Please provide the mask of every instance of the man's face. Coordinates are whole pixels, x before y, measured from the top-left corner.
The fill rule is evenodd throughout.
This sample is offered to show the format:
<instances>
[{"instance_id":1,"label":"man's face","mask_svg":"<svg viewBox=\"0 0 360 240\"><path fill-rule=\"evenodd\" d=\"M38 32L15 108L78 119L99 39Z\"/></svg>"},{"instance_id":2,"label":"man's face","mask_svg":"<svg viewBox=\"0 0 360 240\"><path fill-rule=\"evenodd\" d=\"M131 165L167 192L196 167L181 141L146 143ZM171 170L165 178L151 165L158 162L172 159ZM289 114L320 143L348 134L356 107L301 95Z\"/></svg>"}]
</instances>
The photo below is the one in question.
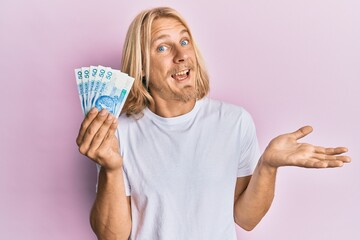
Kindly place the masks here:
<instances>
[{"instance_id":1,"label":"man's face","mask_svg":"<svg viewBox=\"0 0 360 240\"><path fill-rule=\"evenodd\" d=\"M195 54L191 39L187 30L183 24L177 20L172 18L161 18L153 21L150 49L150 65L149 88L152 95L155 99L160 98L164 100L173 100L187 102L196 99L195 79L196 73L195 58Z\"/></svg>"}]
</instances>

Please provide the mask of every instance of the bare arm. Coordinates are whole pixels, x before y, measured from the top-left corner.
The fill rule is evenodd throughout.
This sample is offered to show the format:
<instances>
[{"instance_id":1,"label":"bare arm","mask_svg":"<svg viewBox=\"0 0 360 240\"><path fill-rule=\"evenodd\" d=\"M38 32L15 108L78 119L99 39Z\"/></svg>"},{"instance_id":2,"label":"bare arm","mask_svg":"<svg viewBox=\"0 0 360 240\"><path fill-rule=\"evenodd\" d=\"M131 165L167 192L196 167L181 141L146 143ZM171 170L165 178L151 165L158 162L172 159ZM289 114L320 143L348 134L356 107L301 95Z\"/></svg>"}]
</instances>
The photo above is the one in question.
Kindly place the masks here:
<instances>
[{"instance_id":1,"label":"bare arm","mask_svg":"<svg viewBox=\"0 0 360 240\"><path fill-rule=\"evenodd\" d=\"M122 167L123 162L120 154L118 141L115 136L115 131L117 127L117 120L104 109L99 114L95 107L89 113L84 120L81 126L77 140L80 152L88 157L95 162L101 165L101 170L99 174L98 189L97 195L92 209L90 219L92 228L99 240L127 240L130 234L131 224L130 198L125 195Z\"/></svg>"},{"instance_id":2,"label":"bare arm","mask_svg":"<svg viewBox=\"0 0 360 240\"><path fill-rule=\"evenodd\" d=\"M305 143L298 143L297 140L309 134L313 130L309 125L294 132L278 136L270 142L260 159L254 173L246 188L246 180L239 177L235 193L234 212L234 217L237 224L246 230L251 230L259 223L270 207L274 197L276 175L278 167L285 166L295 166L309 168L317 168L340 167L345 163L351 162L351 158L347 156L338 156L348 151L345 147L329 148L320 147Z\"/></svg>"},{"instance_id":3,"label":"bare arm","mask_svg":"<svg viewBox=\"0 0 360 240\"><path fill-rule=\"evenodd\" d=\"M238 178L236 186L235 198L234 207L234 217L235 221L239 226L248 231L252 230L260 221L266 213L270 207L274 197L275 183L276 173L276 169L268 169L262 165L262 159L260 159L258 165L255 170L251 178L249 177L246 179L242 178ZM246 188L247 182L248 184Z\"/></svg>"},{"instance_id":4,"label":"bare arm","mask_svg":"<svg viewBox=\"0 0 360 240\"><path fill-rule=\"evenodd\" d=\"M107 239L128 239L131 229L131 220L130 197L127 197L125 194L122 170L115 172L108 173L103 167L100 171L98 185L98 190L95 202L91 211L90 219L92 228L100 240Z\"/></svg>"}]
</instances>

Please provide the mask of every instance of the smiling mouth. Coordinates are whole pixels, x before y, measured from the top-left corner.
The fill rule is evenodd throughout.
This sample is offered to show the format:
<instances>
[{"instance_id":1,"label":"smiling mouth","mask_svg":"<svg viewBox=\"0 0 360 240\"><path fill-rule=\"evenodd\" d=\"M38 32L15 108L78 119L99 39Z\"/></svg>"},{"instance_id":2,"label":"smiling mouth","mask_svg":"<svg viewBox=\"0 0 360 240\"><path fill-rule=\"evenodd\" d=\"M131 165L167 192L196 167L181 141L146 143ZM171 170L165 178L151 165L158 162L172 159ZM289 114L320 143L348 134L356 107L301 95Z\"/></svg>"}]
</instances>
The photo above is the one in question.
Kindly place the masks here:
<instances>
[{"instance_id":1,"label":"smiling mouth","mask_svg":"<svg viewBox=\"0 0 360 240\"><path fill-rule=\"evenodd\" d=\"M171 77L178 81L180 81L184 80L189 76L190 70L191 69L185 69L187 70L183 70L171 75Z\"/></svg>"}]
</instances>

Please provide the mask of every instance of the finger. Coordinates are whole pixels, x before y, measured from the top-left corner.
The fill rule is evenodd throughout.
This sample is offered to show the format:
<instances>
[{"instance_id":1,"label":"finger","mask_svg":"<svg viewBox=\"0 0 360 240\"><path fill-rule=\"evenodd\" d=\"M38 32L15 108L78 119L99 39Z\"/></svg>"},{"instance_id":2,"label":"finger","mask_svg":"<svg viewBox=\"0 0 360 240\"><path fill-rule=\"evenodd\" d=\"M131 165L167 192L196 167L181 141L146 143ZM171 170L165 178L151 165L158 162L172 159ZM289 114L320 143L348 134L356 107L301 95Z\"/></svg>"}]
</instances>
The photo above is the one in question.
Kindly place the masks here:
<instances>
[{"instance_id":1,"label":"finger","mask_svg":"<svg viewBox=\"0 0 360 240\"><path fill-rule=\"evenodd\" d=\"M349 150L345 147L328 148L320 147L321 146L316 146L315 148L315 152L318 153L326 154L331 155L335 155L344 153L348 151Z\"/></svg>"},{"instance_id":2,"label":"finger","mask_svg":"<svg viewBox=\"0 0 360 240\"><path fill-rule=\"evenodd\" d=\"M92 108L88 113L86 117L84 119L79 130L79 133L76 140L77 145L80 146L80 143L81 145L85 133L88 127L94 119L97 116L98 112L97 108Z\"/></svg>"},{"instance_id":3,"label":"finger","mask_svg":"<svg viewBox=\"0 0 360 240\"><path fill-rule=\"evenodd\" d=\"M344 164L344 162L340 161L325 161L326 165L327 168L342 167Z\"/></svg>"},{"instance_id":4,"label":"finger","mask_svg":"<svg viewBox=\"0 0 360 240\"><path fill-rule=\"evenodd\" d=\"M100 159L101 159L105 158L105 154L108 154L107 148L108 150L114 142L113 143L114 138L116 139L115 135L115 131L117 128L117 118L111 125L106 134L102 142L97 150L98 155ZM114 147L117 149L117 146ZM117 142L116 144L118 144Z\"/></svg>"},{"instance_id":5,"label":"finger","mask_svg":"<svg viewBox=\"0 0 360 240\"><path fill-rule=\"evenodd\" d=\"M313 131L313 128L310 126L305 126L303 127L292 133L291 133L294 137L297 140L304 137Z\"/></svg>"},{"instance_id":6,"label":"finger","mask_svg":"<svg viewBox=\"0 0 360 240\"><path fill-rule=\"evenodd\" d=\"M98 131L102 125L103 125L109 114L107 110L106 109L102 109L100 112L87 128L87 129L84 135L80 149L79 149L82 154L86 154L89 149L91 143L95 135Z\"/></svg>"},{"instance_id":7,"label":"finger","mask_svg":"<svg viewBox=\"0 0 360 240\"><path fill-rule=\"evenodd\" d=\"M108 169L112 168L111 165L118 164L119 164L119 162L117 163L113 161L115 156L116 160L117 159L119 155L119 143L115 135L115 133L118 124L116 119L111 125L108 131L105 136L103 141L97 150L99 164L103 166L107 165Z\"/></svg>"},{"instance_id":8,"label":"finger","mask_svg":"<svg viewBox=\"0 0 360 240\"><path fill-rule=\"evenodd\" d=\"M335 148L327 148L325 149L325 153L331 155L340 154L344 153L348 151L348 149L344 147L339 147Z\"/></svg>"},{"instance_id":9,"label":"finger","mask_svg":"<svg viewBox=\"0 0 360 240\"><path fill-rule=\"evenodd\" d=\"M109 129L105 138L104 139L103 143L107 144L107 141L113 140L112 139L114 136L116 139L115 132L117 130L118 124L118 120L119 119L115 118Z\"/></svg>"},{"instance_id":10,"label":"finger","mask_svg":"<svg viewBox=\"0 0 360 240\"><path fill-rule=\"evenodd\" d=\"M306 159L304 166L304 167L309 168L325 168L327 167L327 163L326 161L322 161L315 158L311 158L307 160Z\"/></svg>"},{"instance_id":11,"label":"finger","mask_svg":"<svg viewBox=\"0 0 360 240\"><path fill-rule=\"evenodd\" d=\"M113 140L112 139L114 136L115 138L115 132L117 128L118 124L117 119L115 119L109 128L107 133L106 134L105 138L103 140L102 145L110 144L108 143Z\"/></svg>"},{"instance_id":12,"label":"finger","mask_svg":"<svg viewBox=\"0 0 360 240\"><path fill-rule=\"evenodd\" d=\"M317 153L324 154L326 153L326 150L327 148L319 146L315 146L315 151L313 152Z\"/></svg>"},{"instance_id":13,"label":"finger","mask_svg":"<svg viewBox=\"0 0 360 240\"><path fill-rule=\"evenodd\" d=\"M343 161L330 161L329 163L328 161L328 166L326 166L332 168L337 167L341 167L345 164L344 163Z\"/></svg>"},{"instance_id":14,"label":"finger","mask_svg":"<svg viewBox=\"0 0 360 240\"><path fill-rule=\"evenodd\" d=\"M339 160L345 163L350 163L351 161L351 157L347 156L337 156L336 160Z\"/></svg>"},{"instance_id":15,"label":"finger","mask_svg":"<svg viewBox=\"0 0 360 240\"><path fill-rule=\"evenodd\" d=\"M345 162L337 160L333 161L324 161L318 160L314 158L312 158L308 160L306 165L305 166L305 167L310 168L328 168L341 167L345 164L343 163Z\"/></svg>"},{"instance_id":16,"label":"finger","mask_svg":"<svg viewBox=\"0 0 360 240\"><path fill-rule=\"evenodd\" d=\"M118 126L118 119L116 118L114 118L114 120L112 124L109 129L109 133L114 135L116 130Z\"/></svg>"},{"instance_id":17,"label":"finger","mask_svg":"<svg viewBox=\"0 0 360 240\"><path fill-rule=\"evenodd\" d=\"M351 158L347 156L337 156L333 155L319 154L315 153L312 157L318 160L327 161L341 161L347 163L351 162Z\"/></svg>"},{"instance_id":18,"label":"finger","mask_svg":"<svg viewBox=\"0 0 360 240\"><path fill-rule=\"evenodd\" d=\"M90 147L89 154L91 154L90 151L96 151L99 147L103 141L109 129L113 123L115 118L114 117L112 114L109 114L103 124L99 129L92 140Z\"/></svg>"},{"instance_id":19,"label":"finger","mask_svg":"<svg viewBox=\"0 0 360 240\"><path fill-rule=\"evenodd\" d=\"M325 160L323 161L328 160L336 160L336 157L338 156L330 155L322 154L322 153L320 154L316 153L312 156L316 159L319 160Z\"/></svg>"}]
</instances>

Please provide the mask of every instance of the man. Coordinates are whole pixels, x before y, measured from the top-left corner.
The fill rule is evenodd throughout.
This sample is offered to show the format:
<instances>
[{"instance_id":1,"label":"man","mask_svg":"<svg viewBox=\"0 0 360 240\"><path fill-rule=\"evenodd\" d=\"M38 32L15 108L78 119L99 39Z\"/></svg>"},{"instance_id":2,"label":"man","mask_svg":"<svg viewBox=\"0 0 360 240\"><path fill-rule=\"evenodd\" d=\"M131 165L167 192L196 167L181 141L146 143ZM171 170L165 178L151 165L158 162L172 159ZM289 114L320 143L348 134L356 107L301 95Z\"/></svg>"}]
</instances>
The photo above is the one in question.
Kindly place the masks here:
<instances>
[{"instance_id":1,"label":"man","mask_svg":"<svg viewBox=\"0 0 360 240\"><path fill-rule=\"evenodd\" d=\"M105 110L92 109L83 121L77 140L80 152L94 161L101 167L99 172L97 196L91 212L91 226L99 239L215 239L236 239L234 222L246 230L252 230L267 212L273 200L277 168L283 166L295 166L313 168L340 167L351 160L348 156L338 156L348 150L344 147L328 148L298 143L297 140L312 132L311 126L305 126L294 132L278 136L272 140L262 155L260 155L254 125L250 115L242 108L205 97L209 91L208 76L201 56L190 30L184 20L175 10L168 8L156 8L140 13L133 21L128 32L123 51L122 70L136 79L124 109L127 116L123 115L117 120Z\"/></svg>"}]
</instances>

